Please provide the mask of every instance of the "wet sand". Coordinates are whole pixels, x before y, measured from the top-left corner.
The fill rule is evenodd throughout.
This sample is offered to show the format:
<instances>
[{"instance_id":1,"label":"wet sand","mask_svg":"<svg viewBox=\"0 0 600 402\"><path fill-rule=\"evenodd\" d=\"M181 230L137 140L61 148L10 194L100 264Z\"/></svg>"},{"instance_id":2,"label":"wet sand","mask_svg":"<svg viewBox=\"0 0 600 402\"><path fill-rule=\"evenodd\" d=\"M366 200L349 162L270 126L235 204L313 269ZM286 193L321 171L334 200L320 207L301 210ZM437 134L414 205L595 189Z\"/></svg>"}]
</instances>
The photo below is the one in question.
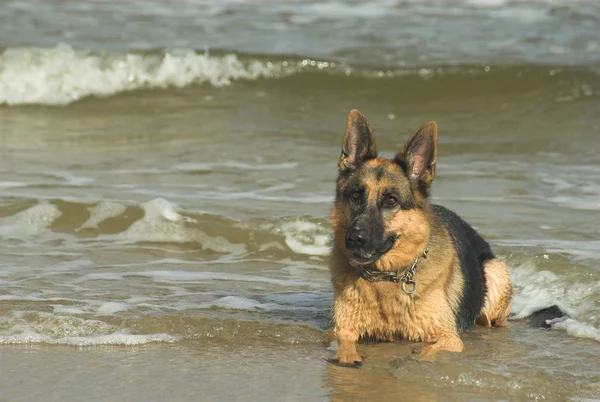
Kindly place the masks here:
<instances>
[{"instance_id":1,"label":"wet sand","mask_svg":"<svg viewBox=\"0 0 600 402\"><path fill-rule=\"evenodd\" d=\"M479 330L464 337L467 349L465 354L442 354L435 363L420 362L413 359L422 344L407 342L360 344L359 350L366 360L360 369L341 368L325 361L334 353L327 345L233 344L227 345L195 341L127 347L78 347L33 345L0 347L1 373L0 379L1 401L66 401L77 400L102 401L117 400L140 401L296 401L401 400L424 401L555 400L597 400L600 395L599 368L592 361L600 359L600 349L596 342L581 340L575 348L563 332L530 329L524 322L512 322L511 328L502 330Z\"/></svg>"},{"instance_id":2,"label":"wet sand","mask_svg":"<svg viewBox=\"0 0 600 402\"><path fill-rule=\"evenodd\" d=\"M0 347L0 358L3 367L0 379L1 401L73 401L77 400L100 401L214 401L323 400L328 392L322 381L325 368L323 361L326 354L325 348L270 348L246 346L241 348L213 346L190 342L176 345L151 345L140 347L100 347L80 348L60 346L49 347L36 345L19 347Z\"/></svg>"}]
</instances>

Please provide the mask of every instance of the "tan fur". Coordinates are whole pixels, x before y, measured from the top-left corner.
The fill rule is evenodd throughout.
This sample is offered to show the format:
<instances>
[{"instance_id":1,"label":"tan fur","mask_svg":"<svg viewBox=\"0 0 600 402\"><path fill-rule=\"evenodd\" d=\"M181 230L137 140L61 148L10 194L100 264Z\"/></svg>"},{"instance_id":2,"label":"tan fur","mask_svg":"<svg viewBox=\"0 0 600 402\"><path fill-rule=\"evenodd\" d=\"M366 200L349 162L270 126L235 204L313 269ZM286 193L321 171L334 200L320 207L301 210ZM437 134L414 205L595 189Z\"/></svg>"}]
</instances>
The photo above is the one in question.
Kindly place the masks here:
<instances>
[{"instance_id":1,"label":"tan fur","mask_svg":"<svg viewBox=\"0 0 600 402\"><path fill-rule=\"evenodd\" d=\"M485 303L480 316L477 320L478 324L488 327L494 326L499 327L505 326L511 310L511 302L513 293L513 289L508 268L503 262L497 259L488 260L484 265L484 272L487 289L485 299Z\"/></svg>"},{"instance_id":2,"label":"tan fur","mask_svg":"<svg viewBox=\"0 0 600 402\"><path fill-rule=\"evenodd\" d=\"M462 352L464 347L457 330L456 313L459 308L464 290L464 280L458 256L448 230L435 218L426 194L416 190L423 182L428 187L435 175L437 126L434 122L426 123L413 135L398 157L407 160L408 178L398 163L388 159L376 157L375 144L370 127L359 111L351 111L339 165L341 174L337 184L337 196L329 215L335 238L331 256L330 269L334 295L333 310L334 333L339 345L336 358L343 366L362 361L355 347L360 337L378 340L404 340L432 343L423 349L418 358L431 361L439 351ZM364 203L374 206L391 185L400 194L414 197L414 207L383 212L385 232L397 234L399 239L389 251L366 267L382 271L395 271L408 268L417 257L421 257L416 268L414 279L418 285L418 291L410 295L401 290L401 284L389 282L369 282L360 277L345 245L346 234L351 223L351 208L342 195L351 174L356 172L360 164L360 182L364 190ZM484 274L488 290L479 319L484 325L503 326L510 311L511 286L507 268L501 261L494 259L485 263ZM419 148L410 142L418 135L433 139L433 147ZM421 256L426 247L429 251L427 257Z\"/></svg>"},{"instance_id":3,"label":"tan fur","mask_svg":"<svg viewBox=\"0 0 600 402\"><path fill-rule=\"evenodd\" d=\"M462 293L463 281L456 253L453 248L443 248L451 241L447 232L441 228L437 228L436 238L437 242L430 246L428 257L419 266L415 274L415 279L418 284L418 291L411 296L400 290L400 284L385 282L371 283L360 278L342 250L335 246L330 267L334 292L333 320L335 324L334 330L339 344L337 358L343 364L350 364L360 360L355 345L360 336L380 340L392 340L403 339L420 342L442 343L424 352L423 359L430 359L438 350L449 350L443 346L451 344L446 340L457 338L455 317L452 308L458 305ZM388 264L394 266L393 257L386 255ZM413 261L420 252L414 252L409 261ZM455 342L450 350L459 349ZM399 253L403 260L405 253Z\"/></svg>"}]
</instances>

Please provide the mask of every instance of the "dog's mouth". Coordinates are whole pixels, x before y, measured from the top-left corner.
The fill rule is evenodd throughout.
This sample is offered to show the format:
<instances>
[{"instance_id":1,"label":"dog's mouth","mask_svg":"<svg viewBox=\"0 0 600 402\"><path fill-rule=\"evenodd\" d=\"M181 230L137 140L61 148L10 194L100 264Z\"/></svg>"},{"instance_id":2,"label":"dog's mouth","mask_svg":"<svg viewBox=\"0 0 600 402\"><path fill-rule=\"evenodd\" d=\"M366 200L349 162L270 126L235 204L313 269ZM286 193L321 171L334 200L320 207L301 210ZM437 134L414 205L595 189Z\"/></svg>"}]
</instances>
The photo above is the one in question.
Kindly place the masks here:
<instances>
[{"instance_id":1,"label":"dog's mouth","mask_svg":"<svg viewBox=\"0 0 600 402\"><path fill-rule=\"evenodd\" d=\"M349 252L349 256L351 261L357 264L361 265L365 265L373 263L377 261L383 254L381 253L363 253Z\"/></svg>"},{"instance_id":2,"label":"dog's mouth","mask_svg":"<svg viewBox=\"0 0 600 402\"><path fill-rule=\"evenodd\" d=\"M368 252L361 250L348 250L349 256L351 262L360 265L364 265L371 264L377 261L389 251L393 248L396 242L396 236L394 236L389 238L384 245L383 249L379 251Z\"/></svg>"}]
</instances>

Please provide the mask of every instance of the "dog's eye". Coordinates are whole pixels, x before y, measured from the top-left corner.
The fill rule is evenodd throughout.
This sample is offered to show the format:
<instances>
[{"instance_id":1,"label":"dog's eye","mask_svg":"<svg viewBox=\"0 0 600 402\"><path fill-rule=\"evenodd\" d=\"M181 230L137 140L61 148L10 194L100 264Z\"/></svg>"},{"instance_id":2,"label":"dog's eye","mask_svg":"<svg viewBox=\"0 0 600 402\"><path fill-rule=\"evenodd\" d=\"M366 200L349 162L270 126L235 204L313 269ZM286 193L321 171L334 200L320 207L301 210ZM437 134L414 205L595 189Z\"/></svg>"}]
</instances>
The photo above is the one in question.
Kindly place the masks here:
<instances>
[{"instance_id":1,"label":"dog's eye","mask_svg":"<svg viewBox=\"0 0 600 402\"><path fill-rule=\"evenodd\" d=\"M389 195L391 196L387 196L385 200L386 205L391 207L396 205L398 204L398 200L396 197Z\"/></svg>"},{"instance_id":2,"label":"dog's eye","mask_svg":"<svg viewBox=\"0 0 600 402\"><path fill-rule=\"evenodd\" d=\"M354 201L359 201L361 198L361 192L359 191L355 191L350 194L350 198Z\"/></svg>"}]
</instances>

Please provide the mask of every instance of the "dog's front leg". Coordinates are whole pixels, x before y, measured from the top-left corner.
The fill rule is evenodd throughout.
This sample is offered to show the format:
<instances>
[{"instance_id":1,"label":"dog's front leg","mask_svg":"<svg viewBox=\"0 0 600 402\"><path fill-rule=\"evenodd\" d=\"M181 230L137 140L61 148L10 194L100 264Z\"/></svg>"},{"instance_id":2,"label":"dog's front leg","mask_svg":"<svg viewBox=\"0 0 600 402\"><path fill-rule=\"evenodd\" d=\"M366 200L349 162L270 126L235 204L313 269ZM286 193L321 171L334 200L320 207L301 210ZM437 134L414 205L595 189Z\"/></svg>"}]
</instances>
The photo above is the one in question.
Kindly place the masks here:
<instances>
[{"instance_id":1,"label":"dog's front leg","mask_svg":"<svg viewBox=\"0 0 600 402\"><path fill-rule=\"evenodd\" d=\"M342 328L336 325L335 333L338 344L338 348L336 354L336 358L333 362L341 366L354 367L358 367L362 364L362 360L357 351L356 347L359 336L358 331Z\"/></svg>"},{"instance_id":2,"label":"dog's front leg","mask_svg":"<svg viewBox=\"0 0 600 402\"><path fill-rule=\"evenodd\" d=\"M423 348L419 355L418 359L424 361L434 361L436 356L438 352L445 351L455 352L459 353L464 351L464 345L458 334L447 334L439 337L436 342Z\"/></svg>"}]
</instances>

